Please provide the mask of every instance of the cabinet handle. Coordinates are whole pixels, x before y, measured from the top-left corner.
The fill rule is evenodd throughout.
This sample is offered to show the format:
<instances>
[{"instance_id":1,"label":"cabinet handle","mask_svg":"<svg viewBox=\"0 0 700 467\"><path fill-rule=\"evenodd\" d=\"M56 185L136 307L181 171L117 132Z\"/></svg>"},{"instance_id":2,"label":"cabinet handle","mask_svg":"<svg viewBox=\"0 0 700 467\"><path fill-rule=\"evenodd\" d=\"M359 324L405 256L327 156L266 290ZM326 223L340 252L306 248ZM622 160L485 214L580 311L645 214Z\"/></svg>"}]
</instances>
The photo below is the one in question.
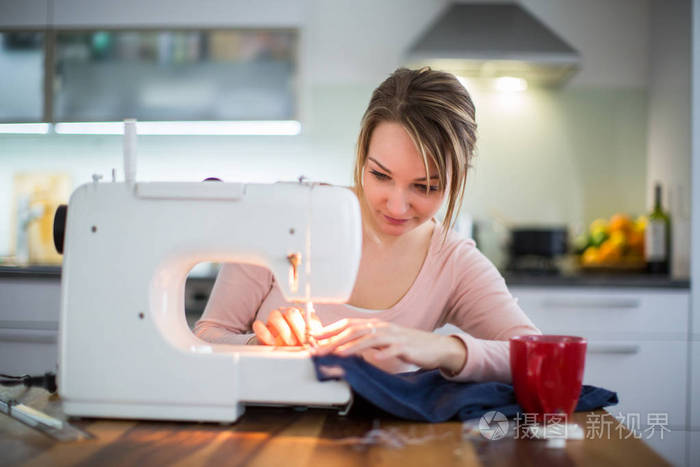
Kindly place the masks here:
<instances>
[{"instance_id":1,"label":"cabinet handle","mask_svg":"<svg viewBox=\"0 0 700 467\"><path fill-rule=\"evenodd\" d=\"M607 300L591 299L569 300L555 299L545 299L542 303L542 307L548 309L635 309L640 307L640 299L629 298L631 299L611 299Z\"/></svg>"},{"instance_id":2,"label":"cabinet handle","mask_svg":"<svg viewBox=\"0 0 700 467\"><path fill-rule=\"evenodd\" d=\"M592 344L588 343L587 353L596 354L637 354L640 350L640 346L635 344Z\"/></svg>"},{"instance_id":3,"label":"cabinet handle","mask_svg":"<svg viewBox=\"0 0 700 467\"><path fill-rule=\"evenodd\" d=\"M57 332L44 330L24 330L0 329L0 342L40 343L57 344Z\"/></svg>"}]
</instances>

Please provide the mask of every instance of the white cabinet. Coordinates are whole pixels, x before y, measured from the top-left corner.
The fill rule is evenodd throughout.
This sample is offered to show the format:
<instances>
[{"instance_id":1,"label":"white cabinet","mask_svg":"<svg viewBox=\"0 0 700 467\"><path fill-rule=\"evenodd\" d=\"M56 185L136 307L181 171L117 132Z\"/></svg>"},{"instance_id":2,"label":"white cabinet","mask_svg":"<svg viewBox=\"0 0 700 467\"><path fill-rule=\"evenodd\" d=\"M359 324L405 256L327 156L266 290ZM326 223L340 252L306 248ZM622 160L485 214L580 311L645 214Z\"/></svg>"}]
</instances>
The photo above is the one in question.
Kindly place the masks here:
<instances>
[{"instance_id":1,"label":"white cabinet","mask_svg":"<svg viewBox=\"0 0 700 467\"><path fill-rule=\"evenodd\" d=\"M700 340L693 340L691 343L691 370L690 417L690 421L691 429L700 431Z\"/></svg>"},{"instance_id":2,"label":"white cabinet","mask_svg":"<svg viewBox=\"0 0 700 467\"><path fill-rule=\"evenodd\" d=\"M651 291L647 289L625 288L521 287L510 287L511 292L518 300L519 305L543 332L559 334L572 332L590 339L637 340L643 339L666 340L687 340L689 305L689 291L682 289L658 289Z\"/></svg>"},{"instance_id":3,"label":"white cabinet","mask_svg":"<svg viewBox=\"0 0 700 467\"><path fill-rule=\"evenodd\" d=\"M637 416L643 432L648 426L649 416L668 420L665 426L671 431L666 433L663 440L656 434L647 443L675 465L686 465L686 432L688 417L688 357L689 290L683 289L548 287L514 286L510 289L524 311L544 333L586 336L588 343L584 383L603 387L617 392L621 403L606 410L625 421ZM700 396L692 395L693 399L700 403ZM700 359L700 352L696 350L696 356Z\"/></svg>"},{"instance_id":4,"label":"white cabinet","mask_svg":"<svg viewBox=\"0 0 700 467\"><path fill-rule=\"evenodd\" d=\"M700 465L700 431L692 431L688 433L689 438L688 442L689 448L689 461L687 465L692 466L696 466Z\"/></svg>"},{"instance_id":5,"label":"white cabinet","mask_svg":"<svg viewBox=\"0 0 700 467\"><path fill-rule=\"evenodd\" d=\"M46 278L28 277L26 278L0 278L0 373L16 375L25 374L40 374L47 371L55 371L57 359L57 338L60 304L60 278Z\"/></svg>"},{"instance_id":6,"label":"white cabinet","mask_svg":"<svg viewBox=\"0 0 700 467\"><path fill-rule=\"evenodd\" d=\"M14 0L0 0L0 28L15 28L24 27L28 28L37 27L42 27L48 25L48 15L49 11L48 0L24 0L20 1Z\"/></svg>"},{"instance_id":7,"label":"white cabinet","mask_svg":"<svg viewBox=\"0 0 700 467\"><path fill-rule=\"evenodd\" d=\"M686 419L687 370L686 343L678 341L655 341L649 340L634 342L590 340L586 358L586 368L583 383L603 387L617 392L620 401L618 405L606 409L615 416L622 416L623 420L638 413L640 422L645 425L649 417L665 417L669 428L680 430L685 429Z\"/></svg>"},{"instance_id":8,"label":"white cabinet","mask_svg":"<svg viewBox=\"0 0 700 467\"><path fill-rule=\"evenodd\" d=\"M104 27L161 27L165 25L172 27L228 27L232 26L243 27L294 27L300 25L304 19L305 7L303 0L259 0L252 2L245 0L209 0L204 4L200 5L187 0L169 0L165 2L145 2L137 0L125 0L118 2L106 0L62 0L54 4L52 24L61 27L93 27L97 25Z\"/></svg>"}]
</instances>

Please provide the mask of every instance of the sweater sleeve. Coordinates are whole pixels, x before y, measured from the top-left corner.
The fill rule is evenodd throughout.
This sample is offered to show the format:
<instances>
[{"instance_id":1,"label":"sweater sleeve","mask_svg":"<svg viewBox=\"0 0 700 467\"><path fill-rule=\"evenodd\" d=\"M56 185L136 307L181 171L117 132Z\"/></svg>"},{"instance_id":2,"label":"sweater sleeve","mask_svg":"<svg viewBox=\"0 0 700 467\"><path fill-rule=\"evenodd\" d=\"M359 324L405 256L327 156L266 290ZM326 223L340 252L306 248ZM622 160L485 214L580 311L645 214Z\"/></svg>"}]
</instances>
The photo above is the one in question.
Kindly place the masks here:
<instances>
[{"instance_id":1,"label":"sweater sleeve","mask_svg":"<svg viewBox=\"0 0 700 467\"><path fill-rule=\"evenodd\" d=\"M211 343L232 344L245 344L255 335L252 331L252 324L262 303L274 285L274 279L272 273L264 267L246 264L226 263L222 267L218 274L209 299L201 318L195 323L194 334L198 337Z\"/></svg>"},{"instance_id":2,"label":"sweater sleeve","mask_svg":"<svg viewBox=\"0 0 700 467\"><path fill-rule=\"evenodd\" d=\"M467 353L465 365L460 372L452 375L442 374L448 379L460 381L496 381L511 382L509 347L508 339L516 335L541 334L540 330L534 325L519 306L508 290L505 281L494 265L476 248L472 240L461 242L450 257L453 282L448 307L446 321L466 331L453 335L464 343Z\"/></svg>"}]
</instances>

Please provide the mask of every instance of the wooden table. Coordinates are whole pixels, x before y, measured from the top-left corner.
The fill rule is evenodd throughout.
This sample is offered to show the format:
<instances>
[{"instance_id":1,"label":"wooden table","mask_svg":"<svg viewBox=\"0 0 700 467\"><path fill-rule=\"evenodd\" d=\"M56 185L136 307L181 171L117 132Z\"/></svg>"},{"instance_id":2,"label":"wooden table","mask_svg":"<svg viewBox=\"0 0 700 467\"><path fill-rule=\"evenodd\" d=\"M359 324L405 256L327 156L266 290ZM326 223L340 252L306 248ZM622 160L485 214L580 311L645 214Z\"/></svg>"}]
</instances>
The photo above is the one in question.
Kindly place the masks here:
<instances>
[{"instance_id":1,"label":"wooden table","mask_svg":"<svg viewBox=\"0 0 700 467\"><path fill-rule=\"evenodd\" d=\"M72 424L94 435L96 439L66 443L59 443L0 413L0 465L98 465L161 466L228 465L268 465L285 467L310 465L316 467L381 465L386 466L519 465L589 465L593 466L614 465L656 466L667 464L640 440L618 435L628 433L623 426L620 432L613 430L610 437L590 437L577 441L568 440L564 449L547 449L545 441L507 438L491 441L478 434L467 434L462 422L431 424L402 421L386 417L340 416L331 410L248 407L243 417L233 425L91 419L71 420ZM65 421L59 398L39 389L0 388L0 396L6 399L10 397ZM574 421L584 428L590 417L601 417L616 427L619 423L603 410L595 412L574 414Z\"/></svg>"}]
</instances>

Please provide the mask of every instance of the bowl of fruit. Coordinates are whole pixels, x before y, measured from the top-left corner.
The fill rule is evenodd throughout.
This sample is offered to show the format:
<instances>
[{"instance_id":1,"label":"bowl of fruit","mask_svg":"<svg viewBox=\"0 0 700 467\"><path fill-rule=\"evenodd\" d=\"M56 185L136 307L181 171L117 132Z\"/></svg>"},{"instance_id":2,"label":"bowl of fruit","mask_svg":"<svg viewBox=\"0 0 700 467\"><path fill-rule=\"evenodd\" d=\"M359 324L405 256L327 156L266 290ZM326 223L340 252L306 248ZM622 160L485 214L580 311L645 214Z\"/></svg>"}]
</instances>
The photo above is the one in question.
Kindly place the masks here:
<instances>
[{"instance_id":1,"label":"bowl of fruit","mask_svg":"<svg viewBox=\"0 0 700 467\"><path fill-rule=\"evenodd\" d=\"M601 218L594 220L586 231L576 237L573 242L574 252L578 258L580 267L584 270L598 271L602 270L617 271L640 271L645 269L644 251L645 233L647 218L643 215L633 219L629 215L617 213L608 219Z\"/></svg>"}]
</instances>

